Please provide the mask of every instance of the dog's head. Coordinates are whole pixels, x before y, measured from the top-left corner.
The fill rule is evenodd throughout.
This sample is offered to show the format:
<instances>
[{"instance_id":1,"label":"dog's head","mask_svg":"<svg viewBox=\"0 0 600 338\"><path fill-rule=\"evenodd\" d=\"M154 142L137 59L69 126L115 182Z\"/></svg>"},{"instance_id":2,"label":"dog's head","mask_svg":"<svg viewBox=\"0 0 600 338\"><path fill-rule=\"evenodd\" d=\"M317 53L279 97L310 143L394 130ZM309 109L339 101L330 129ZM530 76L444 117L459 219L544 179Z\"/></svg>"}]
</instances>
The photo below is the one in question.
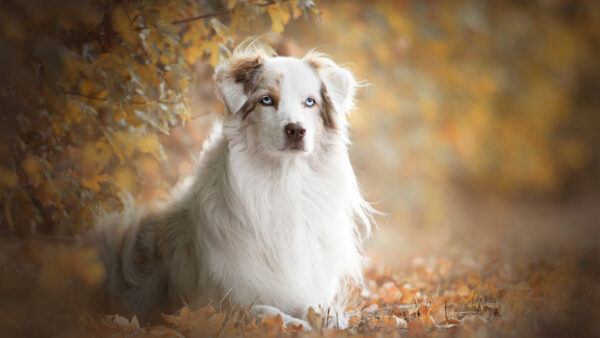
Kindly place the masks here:
<instances>
[{"instance_id":1,"label":"dog's head","mask_svg":"<svg viewBox=\"0 0 600 338\"><path fill-rule=\"evenodd\" d=\"M292 155L312 153L326 136L332 134L345 135L346 121L344 114L351 109L355 87L355 83L351 73L321 54L310 53L301 59L290 57L270 57L266 53L255 50L249 51L237 50L229 61L217 67L214 76L220 96L225 106L225 119L239 122L245 143L254 149L275 155L288 154Z\"/></svg>"}]
</instances>

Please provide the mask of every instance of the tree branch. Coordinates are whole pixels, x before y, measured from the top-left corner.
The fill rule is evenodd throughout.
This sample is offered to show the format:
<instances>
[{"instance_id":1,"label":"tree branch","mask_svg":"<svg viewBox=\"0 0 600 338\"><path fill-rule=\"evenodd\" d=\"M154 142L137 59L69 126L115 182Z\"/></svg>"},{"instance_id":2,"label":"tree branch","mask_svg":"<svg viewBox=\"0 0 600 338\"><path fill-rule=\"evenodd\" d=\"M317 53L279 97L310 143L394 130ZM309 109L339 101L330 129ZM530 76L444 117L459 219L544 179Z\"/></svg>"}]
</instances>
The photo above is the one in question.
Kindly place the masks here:
<instances>
[{"instance_id":1,"label":"tree branch","mask_svg":"<svg viewBox=\"0 0 600 338\"><path fill-rule=\"evenodd\" d=\"M208 18L213 17L225 15L233 12L233 8L219 12L211 13L210 13L197 16L184 19L176 20L175 20L170 23L175 24L181 24L189 22ZM272 5L277 4L277 2L273 0L264 3L258 4L258 6L263 7L269 6ZM286 2L290 0L288 0L281 0L281 2Z\"/></svg>"},{"instance_id":2,"label":"tree branch","mask_svg":"<svg viewBox=\"0 0 600 338\"><path fill-rule=\"evenodd\" d=\"M93 100L104 101L108 100L107 99L106 97L99 97L91 96L75 92L63 90L64 93L70 95L77 96Z\"/></svg>"},{"instance_id":3,"label":"tree branch","mask_svg":"<svg viewBox=\"0 0 600 338\"><path fill-rule=\"evenodd\" d=\"M233 9L229 9L224 11L206 14L201 15L184 19L179 20L175 20L170 23L174 24L181 24L197 20L213 17L225 15L230 13L234 10Z\"/></svg>"},{"instance_id":4,"label":"tree branch","mask_svg":"<svg viewBox=\"0 0 600 338\"><path fill-rule=\"evenodd\" d=\"M91 96L75 92L63 90L64 93L70 95L81 97L93 100L102 101L106 101L109 99L106 97L99 97ZM183 101L182 100L178 101L167 101L157 100L155 101L162 104L173 105L183 103ZM138 101L132 100L128 102L131 104L135 104L146 105L153 100L143 101Z\"/></svg>"}]
</instances>

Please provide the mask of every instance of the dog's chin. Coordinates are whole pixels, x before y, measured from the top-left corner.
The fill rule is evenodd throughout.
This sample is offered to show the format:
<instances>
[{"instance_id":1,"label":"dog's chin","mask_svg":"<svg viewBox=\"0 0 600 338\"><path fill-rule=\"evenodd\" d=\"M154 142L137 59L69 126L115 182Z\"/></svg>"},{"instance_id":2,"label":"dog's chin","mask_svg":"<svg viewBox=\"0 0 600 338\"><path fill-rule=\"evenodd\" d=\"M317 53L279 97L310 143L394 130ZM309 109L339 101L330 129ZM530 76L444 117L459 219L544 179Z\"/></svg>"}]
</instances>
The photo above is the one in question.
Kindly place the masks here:
<instances>
[{"instance_id":1,"label":"dog's chin","mask_svg":"<svg viewBox=\"0 0 600 338\"><path fill-rule=\"evenodd\" d=\"M307 152L306 146L305 146L304 142L296 142L292 143L287 143L281 150L281 151L291 153L302 153Z\"/></svg>"},{"instance_id":2,"label":"dog's chin","mask_svg":"<svg viewBox=\"0 0 600 338\"><path fill-rule=\"evenodd\" d=\"M288 152L306 152L306 149L304 147L298 146L291 146L283 149L283 151Z\"/></svg>"}]
</instances>

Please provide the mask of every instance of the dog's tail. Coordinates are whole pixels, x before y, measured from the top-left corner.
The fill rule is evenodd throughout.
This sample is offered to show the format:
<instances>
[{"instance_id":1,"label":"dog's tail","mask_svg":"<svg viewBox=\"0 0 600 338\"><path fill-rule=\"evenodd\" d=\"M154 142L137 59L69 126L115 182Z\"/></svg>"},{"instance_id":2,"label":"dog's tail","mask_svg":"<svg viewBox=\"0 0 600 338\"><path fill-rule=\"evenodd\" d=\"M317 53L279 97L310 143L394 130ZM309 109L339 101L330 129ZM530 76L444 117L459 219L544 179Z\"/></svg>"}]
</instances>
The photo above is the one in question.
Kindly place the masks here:
<instances>
[{"instance_id":1,"label":"dog's tail","mask_svg":"<svg viewBox=\"0 0 600 338\"><path fill-rule=\"evenodd\" d=\"M131 197L122 198L124 205L120 212L108 213L98 215L94 230L87 235L86 242L97 249L102 263L105 268L105 275L104 286L111 299L126 306L132 312L143 316L147 310L157 306L164 298L164 279L159 262L151 261L153 255L149 252L151 248L142 243L146 220L143 209L134 207L134 203Z\"/></svg>"}]
</instances>

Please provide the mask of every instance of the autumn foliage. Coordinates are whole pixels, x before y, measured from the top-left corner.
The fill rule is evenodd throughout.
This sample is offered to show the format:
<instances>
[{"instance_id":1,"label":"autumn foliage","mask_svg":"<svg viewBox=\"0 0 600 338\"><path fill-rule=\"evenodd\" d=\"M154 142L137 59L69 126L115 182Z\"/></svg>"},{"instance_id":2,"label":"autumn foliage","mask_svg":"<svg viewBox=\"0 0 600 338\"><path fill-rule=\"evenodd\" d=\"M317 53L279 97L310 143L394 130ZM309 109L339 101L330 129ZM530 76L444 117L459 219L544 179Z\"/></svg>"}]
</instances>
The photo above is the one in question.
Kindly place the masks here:
<instances>
[{"instance_id":1,"label":"autumn foliage","mask_svg":"<svg viewBox=\"0 0 600 338\"><path fill-rule=\"evenodd\" d=\"M6 160L1 167L2 203L4 210L2 226L12 232L74 233L92 226L95 212L102 210L114 210L120 207L119 195L124 189L132 191L145 163L161 162L166 158L157 135L168 134L174 125L184 125L192 119L188 107L188 88L191 78L191 67L197 62L206 62L213 66L229 54L234 42L247 35L249 22L262 15L269 15L273 31L281 32L285 23L303 13L318 13L311 2L286 1L281 3L258 1L233 1L200 5L194 1L52 1L3 2L2 13L2 138L2 158Z\"/></svg>"},{"instance_id":2,"label":"autumn foliage","mask_svg":"<svg viewBox=\"0 0 600 338\"><path fill-rule=\"evenodd\" d=\"M600 253L597 241L600 153L600 54L600 7L596 1L485 2L469 1L378 1L243 0L213 1L189 0L8 0L0 2L0 190L0 335L94 335L231 336L295 335L522 336L586 335L600 332ZM364 86L359 91L357 109L351 114L352 160L367 196L384 215L378 219L380 229L369 246L365 288L356 291L348 330L327 329L330 314L311 313L308 318L315 331L308 334L298 327L284 328L280 318L248 319L247 308L216 303L201 309L184 308L148 324L121 310L107 311L99 288L104 272L94 251L77 245L76 236L93 227L97 213L118 210L131 199L139 206L163 198L177 181L192 172L194 159L213 121L222 113L211 79L214 66L229 55L236 44L249 37L258 37L282 55L300 56L315 47L351 69Z\"/></svg>"}]
</instances>

